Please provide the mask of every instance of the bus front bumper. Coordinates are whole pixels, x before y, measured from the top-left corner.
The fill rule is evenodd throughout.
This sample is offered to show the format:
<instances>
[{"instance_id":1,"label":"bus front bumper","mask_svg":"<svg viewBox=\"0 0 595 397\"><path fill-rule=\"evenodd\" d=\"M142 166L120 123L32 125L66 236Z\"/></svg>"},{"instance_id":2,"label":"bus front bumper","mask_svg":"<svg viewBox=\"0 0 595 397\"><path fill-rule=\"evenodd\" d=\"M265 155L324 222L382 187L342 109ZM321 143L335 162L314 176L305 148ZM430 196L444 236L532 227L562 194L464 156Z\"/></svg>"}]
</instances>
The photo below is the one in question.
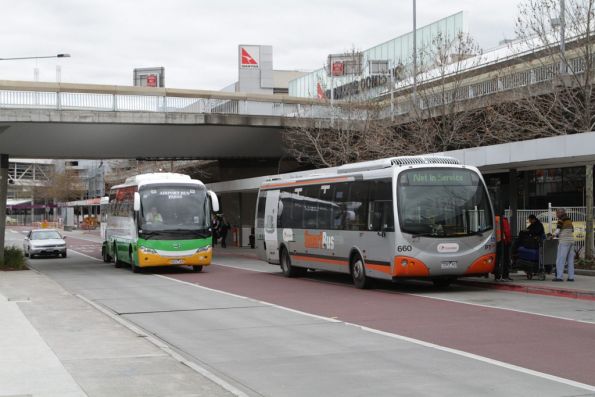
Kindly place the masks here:
<instances>
[{"instance_id":1,"label":"bus front bumper","mask_svg":"<svg viewBox=\"0 0 595 397\"><path fill-rule=\"evenodd\" d=\"M166 255L161 255L158 253L147 253L140 250L138 252L138 260L137 266L141 267L162 266L177 266L181 265L192 266L200 265L205 266L210 265L212 258L212 248L209 248L208 250L196 253L192 255L180 256L176 256L173 252Z\"/></svg>"}]
</instances>

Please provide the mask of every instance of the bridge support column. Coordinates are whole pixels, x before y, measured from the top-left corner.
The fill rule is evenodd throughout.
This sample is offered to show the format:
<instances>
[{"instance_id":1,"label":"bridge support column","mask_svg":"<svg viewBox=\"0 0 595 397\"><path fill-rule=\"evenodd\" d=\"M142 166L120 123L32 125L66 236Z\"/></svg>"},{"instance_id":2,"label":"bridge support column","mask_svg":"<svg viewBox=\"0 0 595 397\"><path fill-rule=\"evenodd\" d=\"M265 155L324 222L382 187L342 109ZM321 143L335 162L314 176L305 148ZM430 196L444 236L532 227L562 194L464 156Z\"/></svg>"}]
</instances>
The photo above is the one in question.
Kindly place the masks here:
<instances>
[{"instance_id":1,"label":"bridge support column","mask_svg":"<svg viewBox=\"0 0 595 397\"><path fill-rule=\"evenodd\" d=\"M518 236L517 220L518 198L518 171L515 169L511 169L509 173L510 182L509 183L510 189L509 193L510 213L510 217L509 221L511 229L512 236Z\"/></svg>"},{"instance_id":2,"label":"bridge support column","mask_svg":"<svg viewBox=\"0 0 595 397\"><path fill-rule=\"evenodd\" d=\"M9 156L6 154L0 154L0 263L3 263L4 259L5 235L6 213L7 194L8 182L8 170Z\"/></svg>"}]
</instances>

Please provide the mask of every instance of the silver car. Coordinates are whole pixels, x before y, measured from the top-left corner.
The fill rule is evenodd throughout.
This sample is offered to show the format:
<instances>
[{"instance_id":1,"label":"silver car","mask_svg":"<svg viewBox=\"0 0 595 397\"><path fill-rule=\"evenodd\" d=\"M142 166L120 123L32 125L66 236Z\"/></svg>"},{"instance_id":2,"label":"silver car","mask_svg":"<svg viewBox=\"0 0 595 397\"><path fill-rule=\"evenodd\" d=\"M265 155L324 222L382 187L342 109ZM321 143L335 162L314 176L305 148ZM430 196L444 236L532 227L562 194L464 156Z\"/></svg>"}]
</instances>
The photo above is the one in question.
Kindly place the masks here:
<instances>
[{"instance_id":1,"label":"silver car","mask_svg":"<svg viewBox=\"0 0 595 397\"><path fill-rule=\"evenodd\" d=\"M58 231L54 229L39 229L28 232L23 244L24 256L33 258L36 255L52 255L66 257L67 253L66 243L64 239Z\"/></svg>"}]
</instances>

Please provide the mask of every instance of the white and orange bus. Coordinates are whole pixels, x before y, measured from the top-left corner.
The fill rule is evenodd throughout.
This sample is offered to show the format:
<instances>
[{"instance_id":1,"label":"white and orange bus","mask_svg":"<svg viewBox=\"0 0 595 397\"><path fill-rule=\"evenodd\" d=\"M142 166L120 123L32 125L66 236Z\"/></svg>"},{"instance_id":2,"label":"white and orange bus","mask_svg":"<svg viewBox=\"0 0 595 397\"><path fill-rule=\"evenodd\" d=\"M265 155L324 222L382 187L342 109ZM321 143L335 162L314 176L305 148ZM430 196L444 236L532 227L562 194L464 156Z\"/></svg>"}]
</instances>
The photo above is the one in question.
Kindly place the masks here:
<instances>
[{"instance_id":1,"label":"white and orange bus","mask_svg":"<svg viewBox=\"0 0 595 397\"><path fill-rule=\"evenodd\" d=\"M257 247L260 258L274 264L279 264L284 274L289 277L301 275L309 269L350 273L357 288L369 287L371 279L397 280L411 278L429 279L439 286L446 286L458 277L482 275L492 272L495 264L496 243L491 202L483 178L476 168L462 165L454 158L430 156L408 156L351 164L328 170L316 170L321 174L294 178L270 178L260 189L257 202L255 226Z\"/></svg>"}]
</instances>

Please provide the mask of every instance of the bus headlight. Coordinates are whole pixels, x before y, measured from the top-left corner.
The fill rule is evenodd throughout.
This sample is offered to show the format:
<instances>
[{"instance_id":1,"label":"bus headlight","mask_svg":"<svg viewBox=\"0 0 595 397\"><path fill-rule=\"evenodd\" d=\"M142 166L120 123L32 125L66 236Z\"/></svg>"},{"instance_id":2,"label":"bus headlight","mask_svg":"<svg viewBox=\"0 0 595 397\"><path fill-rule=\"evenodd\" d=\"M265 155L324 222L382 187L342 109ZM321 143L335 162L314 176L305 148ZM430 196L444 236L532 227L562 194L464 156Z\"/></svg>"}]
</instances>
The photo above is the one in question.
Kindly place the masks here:
<instances>
[{"instance_id":1,"label":"bus headlight","mask_svg":"<svg viewBox=\"0 0 595 397\"><path fill-rule=\"evenodd\" d=\"M401 264L404 268L405 267L408 265L408 261L406 259L402 259Z\"/></svg>"},{"instance_id":2,"label":"bus headlight","mask_svg":"<svg viewBox=\"0 0 595 397\"><path fill-rule=\"evenodd\" d=\"M196 251L197 254L200 253L208 252L211 248L211 245L206 245L206 246L198 248Z\"/></svg>"},{"instance_id":3,"label":"bus headlight","mask_svg":"<svg viewBox=\"0 0 595 397\"><path fill-rule=\"evenodd\" d=\"M155 249L142 246L141 245L140 249L142 253L147 254L157 254L157 251Z\"/></svg>"}]
</instances>

